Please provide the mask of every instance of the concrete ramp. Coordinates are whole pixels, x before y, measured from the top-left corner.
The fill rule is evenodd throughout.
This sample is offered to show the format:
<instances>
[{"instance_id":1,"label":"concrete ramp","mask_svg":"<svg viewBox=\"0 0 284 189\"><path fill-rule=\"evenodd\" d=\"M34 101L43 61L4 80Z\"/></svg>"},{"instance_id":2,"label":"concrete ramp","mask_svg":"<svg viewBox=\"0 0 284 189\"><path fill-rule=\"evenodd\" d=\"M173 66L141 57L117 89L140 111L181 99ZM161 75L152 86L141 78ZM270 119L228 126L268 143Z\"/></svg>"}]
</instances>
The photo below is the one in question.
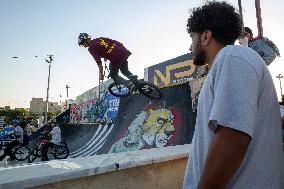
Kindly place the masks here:
<instances>
[{"instance_id":1,"label":"concrete ramp","mask_svg":"<svg viewBox=\"0 0 284 189\"><path fill-rule=\"evenodd\" d=\"M112 123L110 124L70 124L62 125L63 138L67 143L70 149L70 157L80 157L92 155L122 152L133 151L143 149L164 147L191 143L194 130L195 120L195 114L192 113L191 108L190 87L187 83L179 85L173 86L161 89L164 96L162 100L152 100L138 93L125 98L120 98L117 114Z\"/></svg>"},{"instance_id":2,"label":"concrete ramp","mask_svg":"<svg viewBox=\"0 0 284 189\"><path fill-rule=\"evenodd\" d=\"M63 136L62 136L68 145L68 146L70 150L70 157L82 157L90 155L94 155L98 153L97 152L104 144L107 140L109 133L113 130L113 125L90 124L82 124L80 125L65 125L62 130Z\"/></svg>"}]
</instances>

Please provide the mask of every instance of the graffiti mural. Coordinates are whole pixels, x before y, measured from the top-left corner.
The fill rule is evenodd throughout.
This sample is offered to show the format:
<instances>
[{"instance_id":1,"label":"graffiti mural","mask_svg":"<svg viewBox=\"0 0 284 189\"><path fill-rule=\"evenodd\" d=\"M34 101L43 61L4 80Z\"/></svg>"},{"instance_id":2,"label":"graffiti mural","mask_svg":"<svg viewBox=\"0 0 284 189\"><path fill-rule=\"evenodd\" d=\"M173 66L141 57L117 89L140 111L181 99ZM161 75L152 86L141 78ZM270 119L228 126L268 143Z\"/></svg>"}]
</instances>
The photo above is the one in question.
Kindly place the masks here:
<instances>
[{"instance_id":1,"label":"graffiti mural","mask_svg":"<svg viewBox=\"0 0 284 189\"><path fill-rule=\"evenodd\" d=\"M96 98L91 100L89 100L81 104L75 104L71 105L70 112L70 123L93 123L105 121L108 122L113 122L114 118L117 116L117 112L119 104L119 98L117 97L112 96L109 92L103 92L101 95L100 99Z\"/></svg>"},{"instance_id":2,"label":"graffiti mural","mask_svg":"<svg viewBox=\"0 0 284 189\"><path fill-rule=\"evenodd\" d=\"M114 126L111 133L109 135L107 140L100 150L97 151L97 154L124 152L144 149L186 144L190 143L194 132L195 116L196 116L192 111L191 106L190 89L188 84L182 84L177 86L173 86L161 89L164 96L163 99L156 101L151 101L150 99L139 94L135 94L125 98L120 98L120 104L118 110L118 114L114 121Z\"/></svg>"},{"instance_id":3,"label":"graffiti mural","mask_svg":"<svg viewBox=\"0 0 284 189\"><path fill-rule=\"evenodd\" d=\"M174 119L174 115L170 110L162 108L155 110L150 109L147 111L143 111L139 114L137 116L130 125L122 138L111 147L109 153L118 152L132 151L150 147L162 147L166 145L173 135L172 135L175 130L175 127L173 123Z\"/></svg>"},{"instance_id":4,"label":"graffiti mural","mask_svg":"<svg viewBox=\"0 0 284 189\"><path fill-rule=\"evenodd\" d=\"M70 119L77 124L68 124L62 127L62 137L68 144L70 151L70 157L80 157L92 155L97 155L111 153L124 152L144 149L187 144L191 143L192 137L195 129L194 129L196 114L192 111L191 94L189 85L185 83L179 85L162 88L163 99L154 101L138 93L129 96L124 98L118 98L113 96L108 93L104 93L101 97L100 102L96 99L71 107ZM111 123L102 122L90 123L86 124L87 121L94 121L101 118L107 120L111 120Z\"/></svg>"}]
</instances>

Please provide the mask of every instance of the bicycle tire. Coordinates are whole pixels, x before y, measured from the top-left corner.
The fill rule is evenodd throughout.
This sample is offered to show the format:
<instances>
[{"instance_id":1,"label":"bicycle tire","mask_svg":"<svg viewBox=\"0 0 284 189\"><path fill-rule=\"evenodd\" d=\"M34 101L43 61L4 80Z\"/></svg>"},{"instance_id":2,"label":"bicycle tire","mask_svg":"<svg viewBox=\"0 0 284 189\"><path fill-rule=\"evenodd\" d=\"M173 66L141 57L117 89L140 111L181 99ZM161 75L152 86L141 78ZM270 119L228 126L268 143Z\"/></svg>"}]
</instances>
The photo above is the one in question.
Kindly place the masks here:
<instances>
[{"instance_id":1,"label":"bicycle tire","mask_svg":"<svg viewBox=\"0 0 284 189\"><path fill-rule=\"evenodd\" d=\"M65 142L61 142L59 146L58 144L55 148L57 149L55 149L54 158L57 159L66 159L69 155L69 150L66 143Z\"/></svg>"},{"instance_id":2,"label":"bicycle tire","mask_svg":"<svg viewBox=\"0 0 284 189\"><path fill-rule=\"evenodd\" d=\"M37 149L35 148L31 151L30 152L28 156L28 162L30 163L34 162L34 161L37 157L37 151L36 153Z\"/></svg>"},{"instance_id":3,"label":"bicycle tire","mask_svg":"<svg viewBox=\"0 0 284 189\"><path fill-rule=\"evenodd\" d=\"M118 85L114 82L115 83L111 83L108 87L108 91L114 96L119 97L126 97L130 95L131 93L131 92L128 86L126 85ZM121 94L117 92L117 90L119 91L123 90L121 88L125 89L126 91L126 87L128 91L124 93L121 93ZM120 88L119 88L116 86L125 86Z\"/></svg>"},{"instance_id":4,"label":"bicycle tire","mask_svg":"<svg viewBox=\"0 0 284 189\"><path fill-rule=\"evenodd\" d=\"M162 92L160 90L155 84L145 81L141 81L137 84L137 88L140 93L146 96L151 99L158 100L160 100L163 96ZM146 89L143 89L146 87L147 88L147 92ZM150 88L150 92L149 90Z\"/></svg>"},{"instance_id":5,"label":"bicycle tire","mask_svg":"<svg viewBox=\"0 0 284 189\"><path fill-rule=\"evenodd\" d=\"M30 151L30 149L26 146L20 146L16 147L13 153L14 156L16 160L21 161L23 161L27 159L29 155Z\"/></svg>"}]
</instances>

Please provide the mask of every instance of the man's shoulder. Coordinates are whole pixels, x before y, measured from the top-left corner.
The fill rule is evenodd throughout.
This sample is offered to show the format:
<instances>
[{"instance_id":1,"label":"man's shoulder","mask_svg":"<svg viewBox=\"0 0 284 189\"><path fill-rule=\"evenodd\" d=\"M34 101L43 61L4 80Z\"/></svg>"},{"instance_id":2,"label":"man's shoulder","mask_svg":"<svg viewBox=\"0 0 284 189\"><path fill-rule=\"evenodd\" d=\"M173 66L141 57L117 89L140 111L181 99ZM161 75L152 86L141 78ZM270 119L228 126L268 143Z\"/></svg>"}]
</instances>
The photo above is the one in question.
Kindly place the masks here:
<instances>
[{"instance_id":1,"label":"man's shoulder","mask_svg":"<svg viewBox=\"0 0 284 189\"><path fill-rule=\"evenodd\" d=\"M261 62L263 62L262 58L252 49L248 47L236 45L229 45L220 50L219 57L225 59L227 59L233 61L238 61L243 60L241 61L245 62L252 64L255 64L259 66L263 65L261 64Z\"/></svg>"},{"instance_id":2,"label":"man's shoulder","mask_svg":"<svg viewBox=\"0 0 284 189\"><path fill-rule=\"evenodd\" d=\"M235 45L227 45L227 46L221 49L222 54L230 56L241 56L239 55L245 52L248 53L253 53L254 51L250 48L245 46Z\"/></svg>"}]
</instances>

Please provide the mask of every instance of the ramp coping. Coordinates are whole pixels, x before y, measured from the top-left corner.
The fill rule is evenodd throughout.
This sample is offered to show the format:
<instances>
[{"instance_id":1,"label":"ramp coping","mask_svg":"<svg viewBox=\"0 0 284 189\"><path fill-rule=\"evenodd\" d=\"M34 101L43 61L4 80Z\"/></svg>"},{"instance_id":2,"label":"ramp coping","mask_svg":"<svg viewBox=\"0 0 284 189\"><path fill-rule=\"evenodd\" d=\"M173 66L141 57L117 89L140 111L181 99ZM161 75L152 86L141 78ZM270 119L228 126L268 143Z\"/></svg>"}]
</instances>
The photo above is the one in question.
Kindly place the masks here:
<instances>
[{"instance_id":1,"label":"ramp coping","mask_svg":"<svg viewBox=\"0 0 284 189\"><path fill-rule=\"evenodd\" d=\"M18 189L36 186L67 180L83 177L125 169L140 166L153 164L187 157L191 146L189 143L185 145L169 146L168 147L156 148L120 153L115 153L91 156L76 158L70 158L63 160L52 160L48 162L44 162L7 167L0 168L0 188L11 189Z\"/></svg>"}]
</instances>

